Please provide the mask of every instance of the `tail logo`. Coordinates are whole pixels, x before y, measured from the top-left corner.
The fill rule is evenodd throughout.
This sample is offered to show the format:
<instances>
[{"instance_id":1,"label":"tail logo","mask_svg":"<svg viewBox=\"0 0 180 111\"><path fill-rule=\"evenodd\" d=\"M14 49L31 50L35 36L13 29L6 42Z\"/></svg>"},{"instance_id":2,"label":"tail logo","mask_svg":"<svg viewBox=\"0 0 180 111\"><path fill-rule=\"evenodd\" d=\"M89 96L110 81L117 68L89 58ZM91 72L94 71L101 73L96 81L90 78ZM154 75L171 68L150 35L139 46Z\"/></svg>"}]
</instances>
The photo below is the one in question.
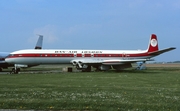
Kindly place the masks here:
<instances>
[{"instance_id":1,"label":"tail logo","mask_svg":"<svg viewBox=\"0 0 180 111\"><path fill-rule=\"evenodd\" d=\"M151 45L152 47L156 47L157 45L157 40L156 39L152 39L151 41Z\"/></svg>"}]
</instances>

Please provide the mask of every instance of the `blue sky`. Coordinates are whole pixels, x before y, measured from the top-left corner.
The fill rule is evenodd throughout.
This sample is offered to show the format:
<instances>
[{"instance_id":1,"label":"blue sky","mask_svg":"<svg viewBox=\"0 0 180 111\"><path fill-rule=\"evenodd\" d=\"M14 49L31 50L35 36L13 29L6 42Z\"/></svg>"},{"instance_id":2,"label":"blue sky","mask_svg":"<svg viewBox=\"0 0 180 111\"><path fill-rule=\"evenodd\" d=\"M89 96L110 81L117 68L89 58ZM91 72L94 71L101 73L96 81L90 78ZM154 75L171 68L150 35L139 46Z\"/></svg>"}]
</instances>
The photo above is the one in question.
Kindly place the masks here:
<instances>
[{"instance_id":1,"label":"blue sky","mask_svg":"<svg viewBox=\"0 0 180 111\"><path fill-rule=\"evenodd\" d=\"M157 61L173 61L180 60L180 44L179 46L180 38L180 0L0 0L0 51L5 52L10 52L22 49L34 48L35 45L38 38L36 34L40 34L44 35L43 48L48 49L118 49L146 49L149 41L150 34L154 33L158 35L159 47L161 49L171 47L175 47L178 49L166 53L159 56L154 59Z\"/></svg>"}]
</instances>

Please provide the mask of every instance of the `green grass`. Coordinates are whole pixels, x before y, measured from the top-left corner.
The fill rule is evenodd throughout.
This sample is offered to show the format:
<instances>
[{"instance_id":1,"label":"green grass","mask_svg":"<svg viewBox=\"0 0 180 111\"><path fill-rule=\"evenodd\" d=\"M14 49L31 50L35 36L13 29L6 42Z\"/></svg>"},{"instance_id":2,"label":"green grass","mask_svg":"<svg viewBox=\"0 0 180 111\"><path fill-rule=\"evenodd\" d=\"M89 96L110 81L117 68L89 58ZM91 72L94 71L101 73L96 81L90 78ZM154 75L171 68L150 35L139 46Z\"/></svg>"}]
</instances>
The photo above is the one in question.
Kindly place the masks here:
<instances>
[{"instance_id":1,"label":"green grass","mask_svg":"<svg viewBox=\"0 0 180 111\"><path fill-rule=\"evenodd\" d=\"M175 111L180 109L180 69L176 68L166 68L152 69L154 68L143 71L136 71L128 70L120 72L111 71L107 72L96 72L86 73L82 72L74 73L61 73L39 74L24 74L10 75L0 74L0 109L24 109L47 110L82 110L115 111L117 110L124 111L130 110L135 111L148 110L152 111L156 110L171 111Z\"/></svg>"}]
</instances>

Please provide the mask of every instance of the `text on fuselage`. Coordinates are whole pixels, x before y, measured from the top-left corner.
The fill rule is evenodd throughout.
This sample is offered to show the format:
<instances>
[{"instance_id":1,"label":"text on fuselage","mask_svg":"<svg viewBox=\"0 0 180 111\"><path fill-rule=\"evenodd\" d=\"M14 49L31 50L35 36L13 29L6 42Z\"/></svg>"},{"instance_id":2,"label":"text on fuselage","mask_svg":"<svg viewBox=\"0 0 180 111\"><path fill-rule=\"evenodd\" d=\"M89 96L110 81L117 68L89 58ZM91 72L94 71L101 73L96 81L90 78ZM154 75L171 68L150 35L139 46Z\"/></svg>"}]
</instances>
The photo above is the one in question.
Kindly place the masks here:
<instances>
[{"instance_id":1,"label":"text on fuselage","mask_svg":"<svg viewBox=\"0 0 180 111\"><path fill-rule=\"evenodd\" d=\"M55 53L82 53L89 54L94 53L92 54L97 53L102 53L102 51L66 51L62 50L60 51L55 51Z\"/></svg>"}]
</instances>

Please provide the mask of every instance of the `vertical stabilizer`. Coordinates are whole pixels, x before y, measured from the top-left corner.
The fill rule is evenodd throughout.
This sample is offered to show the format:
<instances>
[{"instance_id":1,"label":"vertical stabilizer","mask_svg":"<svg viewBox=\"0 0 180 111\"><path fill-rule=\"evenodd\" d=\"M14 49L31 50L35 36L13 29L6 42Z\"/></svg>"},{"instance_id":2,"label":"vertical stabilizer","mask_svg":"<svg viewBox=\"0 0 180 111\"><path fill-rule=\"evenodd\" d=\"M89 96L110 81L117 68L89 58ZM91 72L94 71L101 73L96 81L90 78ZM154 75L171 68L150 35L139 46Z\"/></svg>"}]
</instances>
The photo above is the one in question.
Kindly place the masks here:
<instances>
[{"instance_id":1,"label":"vertical stabilizer","mask_svg":"<svg viewBox=\"0 0 180 111\"><path fill-rule=\"evenodd\" d=\"M44 35L39 35L38 34L39 38L35 47L35 49L42 49L43 36Z\"/></svg>"},{"instance_id":2,"label":"vertical stabilizer","mask_svg":"<svg viewBox=\"0 0 180 111\"><path fill-rule=\"evenodd\" d=\"M152 34L150 38L150 40L148 48L148 52L154 52L159 50L158 47L158 43L157 36L154 34Z\"/></svg>"}]
</instances>

